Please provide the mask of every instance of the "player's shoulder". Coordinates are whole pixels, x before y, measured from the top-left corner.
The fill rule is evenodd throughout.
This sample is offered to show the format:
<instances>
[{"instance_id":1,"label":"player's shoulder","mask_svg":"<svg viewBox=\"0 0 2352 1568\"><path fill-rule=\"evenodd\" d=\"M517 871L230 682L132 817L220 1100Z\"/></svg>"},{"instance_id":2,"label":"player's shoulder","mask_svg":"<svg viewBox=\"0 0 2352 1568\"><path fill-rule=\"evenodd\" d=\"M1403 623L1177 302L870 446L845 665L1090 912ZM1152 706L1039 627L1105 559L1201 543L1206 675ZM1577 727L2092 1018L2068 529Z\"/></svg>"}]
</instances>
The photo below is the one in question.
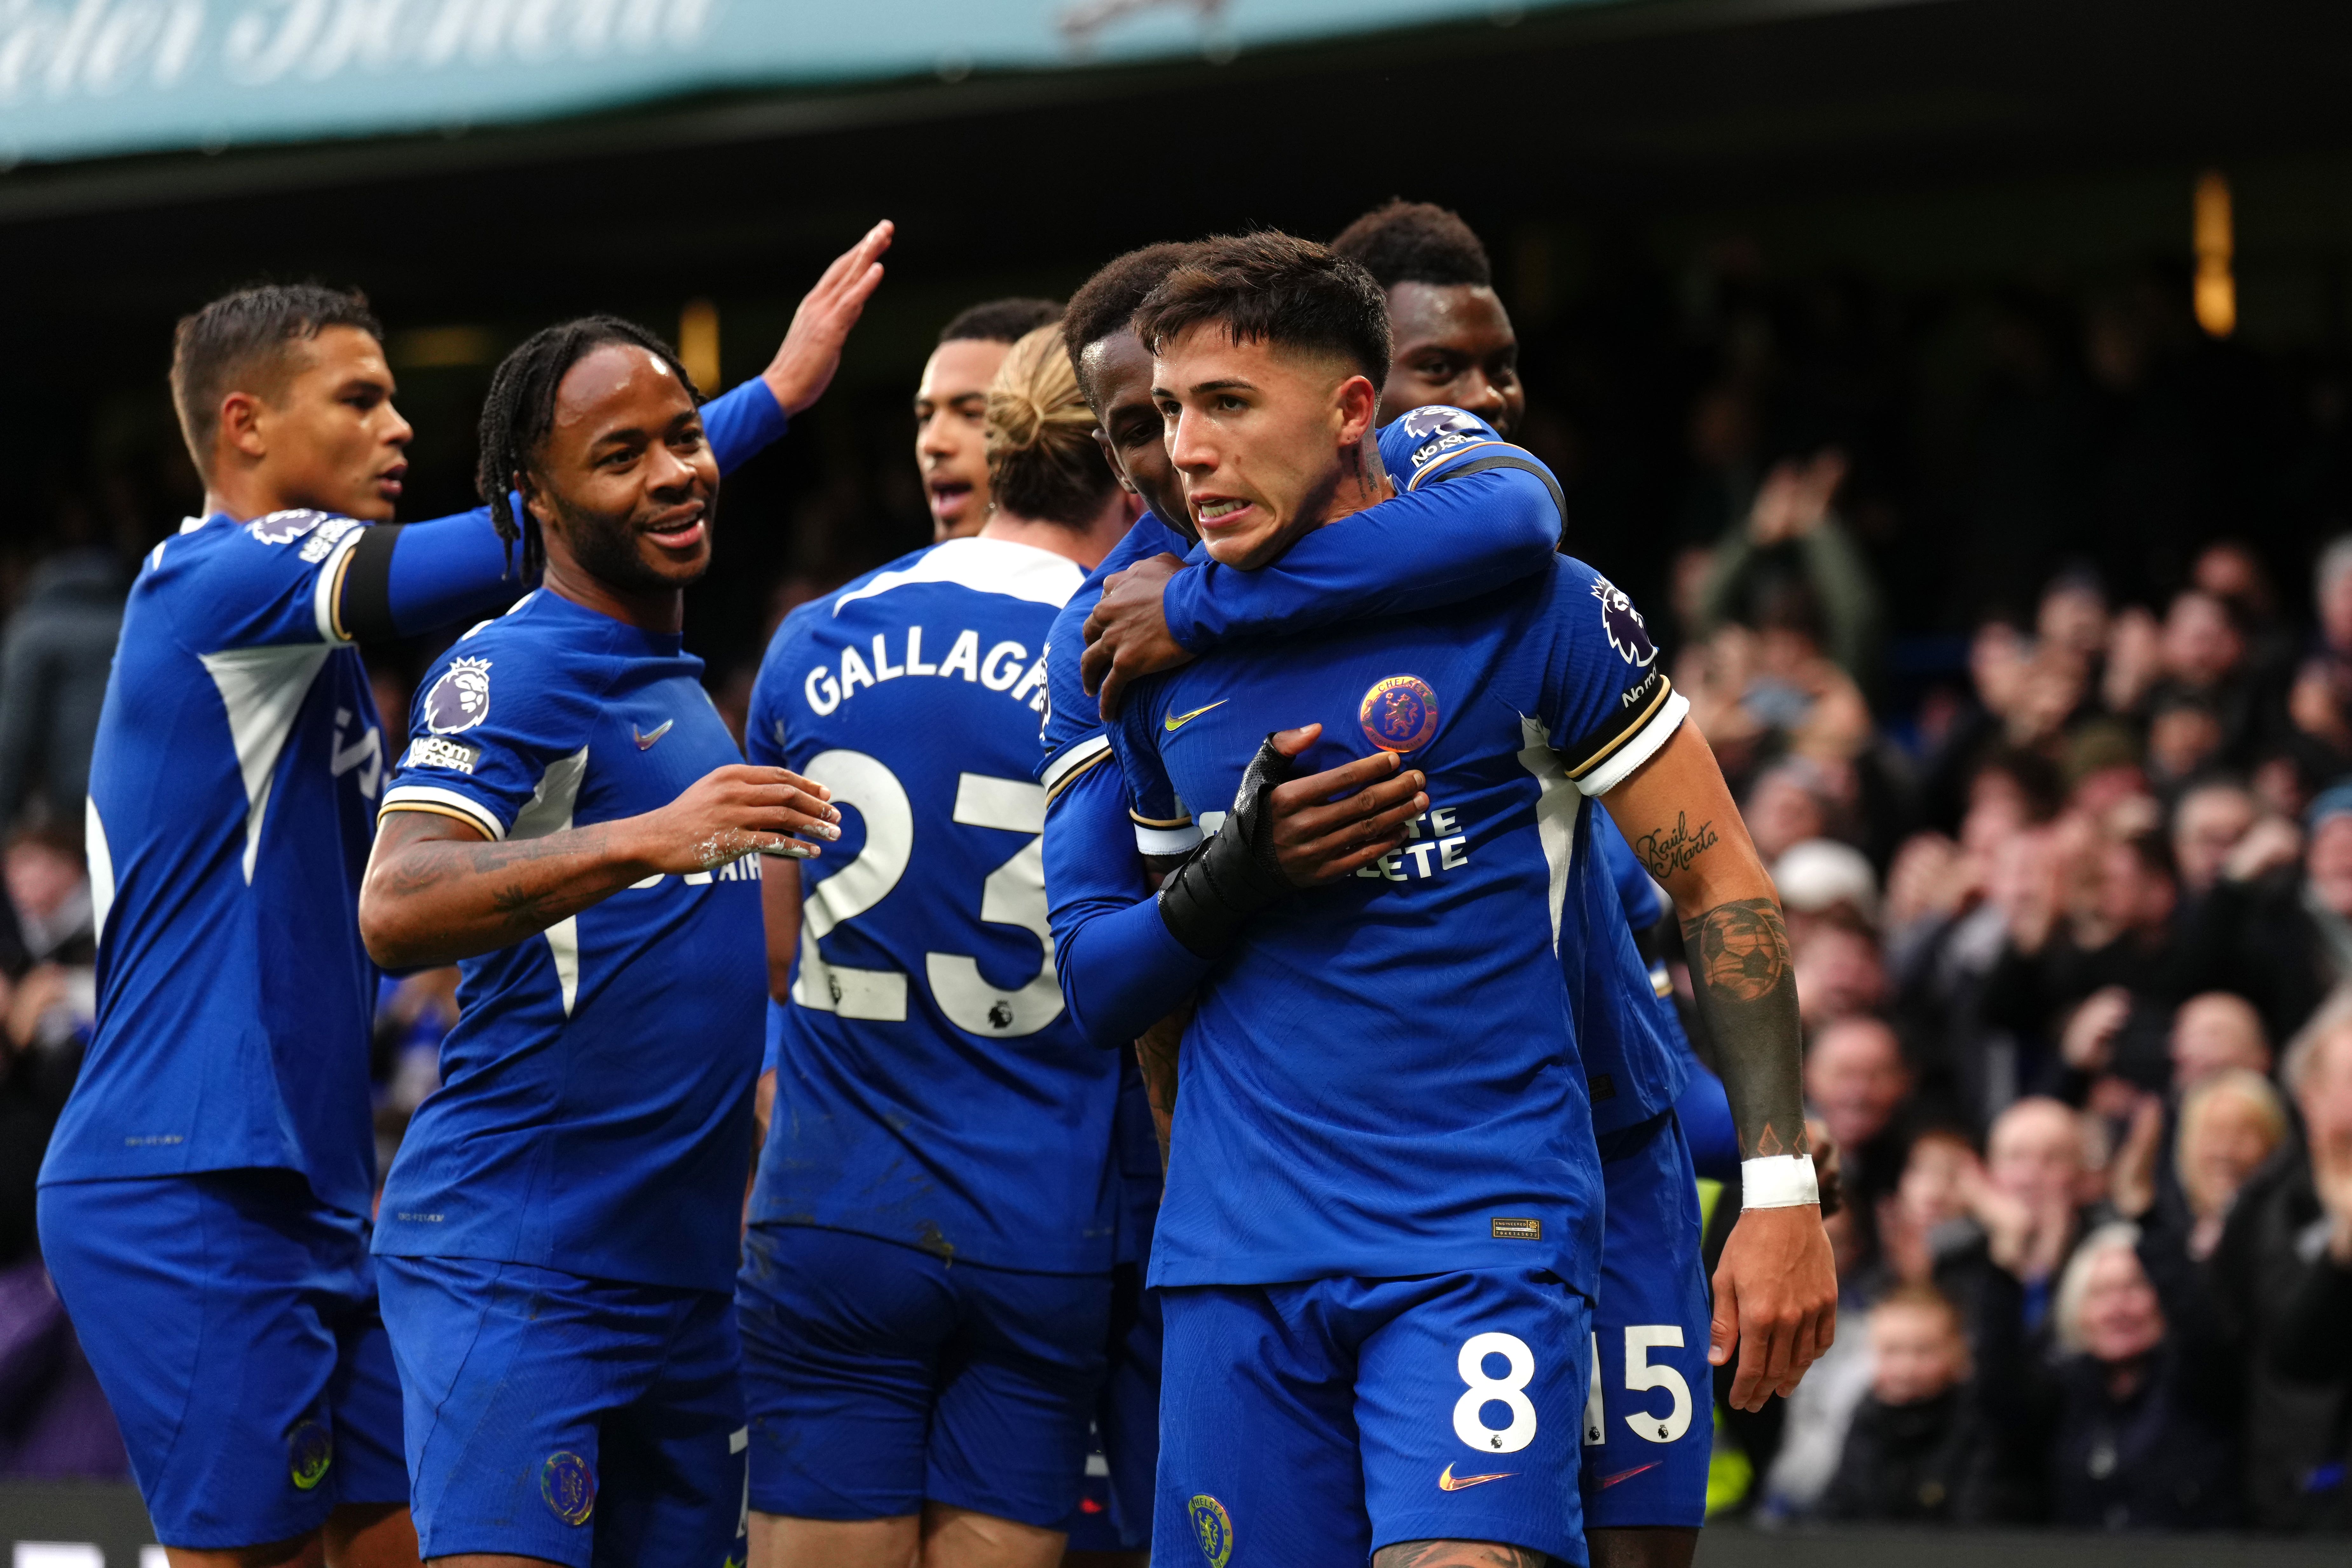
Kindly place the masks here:
<instances>
[{"instance_id":1,"label":"player's shoulder","mask_svg":"<svg viewBox=\"0 0 2352 1568\"><path fill-rule=\"evenodd\" d=\"M1474 448L1513 449L1490 422L1466 410L1444 405L1429 405L1411 410L1380 429L1377 439L1382 463L1401 489L1408 490L1453 464Z\"/></svg>"},{"instance_id":2,"label":"player's shoulder","mask_svg":"<svg viewBox=\"0 0 2352 1568\"><path fill-rule=\"evenodd\" d=\"M1604 644L1630 665L1645 669L1655 662L1658 652L1643 615L1628 595L1599 570L1575 557L1558 555L1543 585L1546 605L1556 622L1580 638Z\"/></svg>"},{"instance_id":3,"label":"player's shoulder","mask_svg":"<svg viewBox=\"0 0 2352 1568\"><path fill-rule=\"evenodd\" d=\"M890 595L924 590L969 593L1061 610L1085 581L1087 574L1074 560L1046 550L1005 540L971 537L946 541L917 551L845 586L829 599L834 617L892 608Z\"/></svg>"},{"instance_id":4,"label":"player's shoulder","mask_svg":"<svg viewBox=\"0 0 2352 1568\"><path fill-rule=\"evenodd\" d=\"M598 636L604 618L542 589L532 591L502 616L480 622L463 633L427 671L417 702L415 723L437 735L477 727L488 721L495 701L502 721L529 715L541 720L552 712L591 702L610 676L610 638Z\"/></svg>"},{"instance_id":5,"label":"player's shoulder","mask_svg":"<svg viewBox=\"0 0 2352 1568\"><path fill-rule=\"evenodd\" d=\"M293 509L271 512L240 523L225 513L184 521L180 531L149 552L148 569L163 586L182 583L193 586L221 581L220 574L300 571L319 566L370 525L350 517L311 509Z\"/></svg>"}]
</instances>

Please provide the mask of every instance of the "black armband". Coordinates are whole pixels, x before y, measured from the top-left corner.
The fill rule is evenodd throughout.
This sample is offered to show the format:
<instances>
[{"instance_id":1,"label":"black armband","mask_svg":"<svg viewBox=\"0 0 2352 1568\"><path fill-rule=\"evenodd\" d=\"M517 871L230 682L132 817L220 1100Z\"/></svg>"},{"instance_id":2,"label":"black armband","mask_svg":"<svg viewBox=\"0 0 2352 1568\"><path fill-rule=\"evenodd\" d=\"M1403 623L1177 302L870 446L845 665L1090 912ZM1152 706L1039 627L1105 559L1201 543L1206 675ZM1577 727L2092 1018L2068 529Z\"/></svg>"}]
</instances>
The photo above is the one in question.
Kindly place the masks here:
<instances>
[{"instance_id":1,"label":"black armband","mask_svg":"<svg viewBox=\"0 0 2352 1568\"><path fill-rule=\"evenodd\" d=\"M336 602L338 628L352 641L362 643L394 639L399 634L394 625L390 587L392 556L405 525L382 523L365 527L343 564L343 578Z\"/></svg>"},{"instance_id":2,"label":"black armband","mask_svg":"<svg viewBox=\"0 0 2352 1568\"><path fill-rule=\"evenodd\" d=\"M1179 943L1200 958L1213 958L1228 947L1250 920L1297 890L1281 871L1273 845L1271 816L1265 797L1274 786L1292 777L1291 761L1275 749L1269 737L1245 771L1232 811L1221 827L1189 854L1161 883L1156 899L1164 923Z\"/></svg>"}]
</instances>

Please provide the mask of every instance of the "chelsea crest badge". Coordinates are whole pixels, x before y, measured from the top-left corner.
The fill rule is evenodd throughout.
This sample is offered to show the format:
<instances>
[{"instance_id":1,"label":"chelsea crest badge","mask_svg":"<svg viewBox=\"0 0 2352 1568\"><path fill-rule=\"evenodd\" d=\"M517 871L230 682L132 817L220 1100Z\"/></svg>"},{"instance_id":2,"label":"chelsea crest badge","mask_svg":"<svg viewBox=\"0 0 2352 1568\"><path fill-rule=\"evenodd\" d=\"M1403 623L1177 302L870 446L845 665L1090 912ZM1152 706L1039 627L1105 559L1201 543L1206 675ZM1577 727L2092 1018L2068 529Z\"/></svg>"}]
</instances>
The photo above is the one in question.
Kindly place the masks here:
<instances>
[{"instance_id":1,"label":"chelsea crest badge","mask_svg":"<svg viewBox=\"0 0 2352 1568\"><path fill-rule=\"evenodd\" d=\"M1403 754L1425 745L1434 737L1440 722L1439 699L1432 687L1415 676L1399 674L1376 682L1364 695L1360 703L1360 722L1366 737L1379 749Z\"/></svg>"},{"instance_id":2,"label":"chelsea crest badge","mask_svg":"<svg viewBox=\"0 0 2352 1568\"><path fill-rule=\"evenodd\" d=\"M1233 1551L1234 1537L1232 1521L1223 1504L1211 1494L1198 1494L1190 1500L1189 1516L1197 1540L1212 1568L1226 1568Z\"/></svg>"}]
</instances>

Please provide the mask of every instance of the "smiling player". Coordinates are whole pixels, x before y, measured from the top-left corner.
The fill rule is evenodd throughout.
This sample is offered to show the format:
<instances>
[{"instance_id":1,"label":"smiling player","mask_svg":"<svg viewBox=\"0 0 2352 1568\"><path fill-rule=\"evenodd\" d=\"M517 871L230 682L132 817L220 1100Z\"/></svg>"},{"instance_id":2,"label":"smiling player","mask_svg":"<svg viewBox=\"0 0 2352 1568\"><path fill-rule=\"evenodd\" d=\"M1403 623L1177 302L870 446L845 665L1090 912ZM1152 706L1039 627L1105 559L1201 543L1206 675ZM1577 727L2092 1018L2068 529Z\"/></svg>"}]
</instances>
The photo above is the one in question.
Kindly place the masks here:
<instances>
[{"instance_id":1,"label":"smiling player","mask_svg":"<svg viewBox=\"0 0 2352 1568\"><path fill-rule=\"evenodd\" d=\"M1795 1011L1776 907L1702 742L1678 727L1684 705L1644 660L1630 606L1591 571L1563 560L1531 584L1451 610L1212 655L1139 688L1111 733L1147 818L1176 816L1175 799L1235 801L1150 904L1092 913L1065 942L1066 989L1100 1038L1137 1029L1197 986L1202 1006L1186 1041L1170 1179L1152 1265L1168 1321L1159 1540L1192 1533L1235 1563L1410 1560L1423 1563L1585 1559L1572 1473L1585 1397L1586 1305L1597 1282L1598 1174L1574 1045L1585 1011L1623 990L1563 987L1546 938L1565 921L1622 935L1614 889L1593 872L1585 797L1606 795L1620 819L1716 822L1717 837L1669 882L1696 942L1717 1031L1739 1057L1751 1212L1727 1251L1717 1352L1745 1335L1736 1400L1790 1386L1825 1341L1833 1285L1798 1143ZM1378 289L1360 270L1282 236L1220 241L1159 287L1137 320L1159 352L1155 385L1189 501L1215 561L1250 571L1315 529L1376 504L1390 489L1369 437L1389 342ZM1267 805L1292 768L1362 758L1362 735L1376 759L1412 752L1427 836L1399 852L1374 844L1318 868L1338 885L1301 897ZM1449 431L1443 418L1395 427L1424 445Z\"/></svg>"},{"instance_id":2,"label":"smiling player","mask_svg":"<svg viewBox=\"0 0 2352 1568\"><path fill-rule=\"evenodd\" d=\"M500 364L484 408L480 486L508 528L507 486L521 496L526 554L546 558L544 587L457 642L420 697L360 901L370 953L389 968L461 963L461 1018L442 1047L444 1087L421 1107L386 1182L376 1237L385 1321L400 1367L415 1511L425 1558L709 1565L740 1549L743 1460L740 1356L730 1295L760 1043L759 849L814 853L787 836L838 837L822 791L783 770L744 765L680 645L683 589L708 569L718 475L684 371L658 339L614 318L590 318L537 333Z\"/></svg>"}]
</instances>

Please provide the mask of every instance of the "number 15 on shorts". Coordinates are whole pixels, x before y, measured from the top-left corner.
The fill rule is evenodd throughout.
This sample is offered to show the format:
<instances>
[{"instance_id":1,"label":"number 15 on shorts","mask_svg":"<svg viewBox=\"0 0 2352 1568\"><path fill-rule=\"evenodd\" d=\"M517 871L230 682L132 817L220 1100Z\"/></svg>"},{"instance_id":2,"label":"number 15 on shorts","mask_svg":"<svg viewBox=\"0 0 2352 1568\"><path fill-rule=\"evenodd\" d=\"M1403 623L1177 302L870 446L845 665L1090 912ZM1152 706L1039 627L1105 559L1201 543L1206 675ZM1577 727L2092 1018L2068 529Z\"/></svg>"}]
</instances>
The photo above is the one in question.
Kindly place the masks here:
<instances>
[{"instance_id":1,"label":"number 15 on shorts","mask_svg":"<svg viewBox=\"0 0 2352 1568\"><path fill-rule=\"evenodd\" d=\"M1672 1365L1649 1360L1652 1350L1684 1348L1684 1330L1677 1324L1626 1325L1623 1329L1623 1387L1633 1396L1622 1422L1633 1435L1648 1442L1664 1444L1680 1439L1689 1428L1694 1411L1692 1392L1682 1373ZM1603 1403L1605 1382L1596 1331L1591 1341L1591 1372L1584 1419L1583 1442L1587 1447L1606 1444L1609 1435ZM1657 1414L1654 1391L1664 1390L1672 1401L1669 1410Z\"/></svg>"}]
</instances>

